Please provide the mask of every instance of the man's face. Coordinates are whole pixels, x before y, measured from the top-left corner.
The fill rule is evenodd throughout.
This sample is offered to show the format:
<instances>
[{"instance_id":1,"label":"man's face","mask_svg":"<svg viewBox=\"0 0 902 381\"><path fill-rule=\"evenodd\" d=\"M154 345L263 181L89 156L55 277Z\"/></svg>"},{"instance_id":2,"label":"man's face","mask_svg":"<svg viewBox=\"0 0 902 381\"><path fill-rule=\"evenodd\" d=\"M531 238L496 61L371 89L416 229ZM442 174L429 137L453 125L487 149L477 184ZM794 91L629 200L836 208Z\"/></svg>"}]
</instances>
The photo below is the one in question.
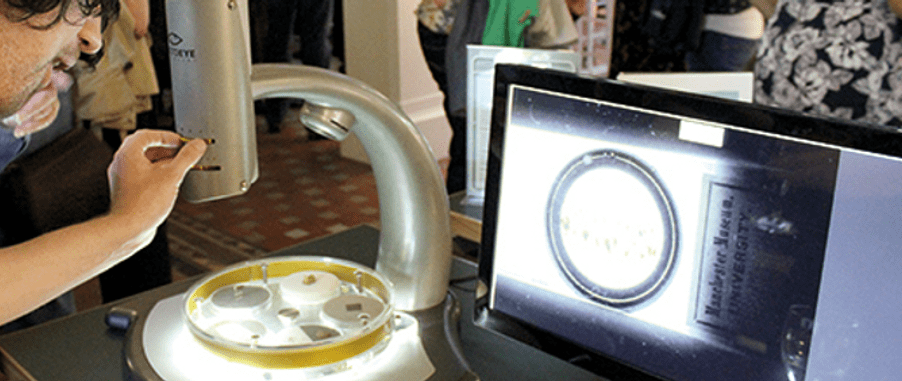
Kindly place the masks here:
<instances>
[{"instance_id":1,"label":"man's face","mask_svg":"<svg viewBox=\"0 0 902 381\"><path fill-rule=\"evenodd\" d=\"M21 22L14 22L2 14L15 14L16 10L9 10L5 0L0 0L0 47L0 122L0 127L14 130L16 136L23 136L47 127L55 118L60 106L53 80L54 72L59 73L75 64L81 52L92 54L97 52L101 46L100 17L84 17L76 4L70 7L65 18L48 29L42 29L35 27L48 25L58 13L58 9L45 14L37 15Z\"/></svg>"}]
</instances>

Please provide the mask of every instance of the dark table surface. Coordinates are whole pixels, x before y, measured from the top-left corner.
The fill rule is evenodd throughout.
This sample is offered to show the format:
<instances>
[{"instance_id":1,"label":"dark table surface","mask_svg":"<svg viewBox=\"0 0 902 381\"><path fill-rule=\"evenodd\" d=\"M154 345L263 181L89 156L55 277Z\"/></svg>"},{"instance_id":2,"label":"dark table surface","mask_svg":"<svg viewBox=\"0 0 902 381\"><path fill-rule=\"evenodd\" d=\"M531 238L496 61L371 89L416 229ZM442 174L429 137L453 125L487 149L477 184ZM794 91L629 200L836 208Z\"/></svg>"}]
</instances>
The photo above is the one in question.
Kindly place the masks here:
<instances>
[{"instance_id":1,"label":"dark table surface","mask_svg":"<svg viewBox=\"0 0 902 381\"><path fill-rule=\"evenodd\" d=\"M125 335L106 326L104 318L109 309L116 306L126 306L150 299L156 301L185 291L200 278L196 277L164 286L117 302L101 306L32 328L0 336L0 346L11 361L18 365L36 380L98 380L111 381L128 379L124 359ZM460 340L464 354L473 370L483 380L514 380L518 381L537 380L596 380L600 379L559 359L545 355L533 348L473 325L473 297L476 270L475 263L456 258L452 266L452 285L449 289L461 303L462 317L460 327ZM369 266L374 266L378 249L379 231L369 226L358 226L344 232L301 244L276 252L271 255L320 255L345 259Z\"/></svg>"}]
</instances>

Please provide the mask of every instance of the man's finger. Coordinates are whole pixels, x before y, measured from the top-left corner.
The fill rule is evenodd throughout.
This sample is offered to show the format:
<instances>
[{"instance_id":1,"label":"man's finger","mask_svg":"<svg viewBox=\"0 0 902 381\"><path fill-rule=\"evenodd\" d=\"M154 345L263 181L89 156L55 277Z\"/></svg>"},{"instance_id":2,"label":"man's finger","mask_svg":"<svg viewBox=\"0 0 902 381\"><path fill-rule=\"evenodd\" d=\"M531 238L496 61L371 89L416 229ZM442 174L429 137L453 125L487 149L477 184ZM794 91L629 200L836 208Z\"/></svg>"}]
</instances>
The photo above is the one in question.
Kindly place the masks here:
<instances>
[{"instance_id":1,"label":"man's finger","mask_svg":"<svg viewBox=\"0 0 902 381\"><path fill-rule=\"evenodd\" d=\"M207 148L207 144L201 139L195 139L185 144L179 151L174 159L172 164L186 172L201 159Z\"/></svg>"},{"instance_id":2,"label":"man's finger","mask_svg":"<svg viewBox=\"0 0 902 381\"><path fill-rule=\"evenodd\" d=\"M145 156L152 162L156 162L161 160L170 159L176 156L179 150L179 147L170 147L156 146L152 146L145 149Z\"/></svg>"},{"instance_id":3,"label":"man's finger","mask_svg":"<svg viewBox=\"0 0 902 381\"><path fill-rule=\"evenodd\" d=\"M145 151L151 147L171 147L173 148L181 146L180 136L174 132L158 130L140 130L126 137L119 149L130 151Z\"/></svg>"}]
</instances>

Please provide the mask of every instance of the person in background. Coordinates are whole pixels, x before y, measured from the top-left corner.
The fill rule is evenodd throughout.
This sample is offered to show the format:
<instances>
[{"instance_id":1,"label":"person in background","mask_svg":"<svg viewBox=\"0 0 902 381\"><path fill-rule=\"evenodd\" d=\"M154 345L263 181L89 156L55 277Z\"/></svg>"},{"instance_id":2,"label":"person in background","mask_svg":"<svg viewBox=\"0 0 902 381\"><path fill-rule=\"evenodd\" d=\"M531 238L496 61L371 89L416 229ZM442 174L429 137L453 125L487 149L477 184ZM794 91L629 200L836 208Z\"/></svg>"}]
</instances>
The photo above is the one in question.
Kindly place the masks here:
<instances>
[{"instance_id":1,"label":"person in background","mask_svg":"<svg viewBox=\"0 0 902 381\"><path fill-rule=\"evenodd\" d=\"M104 30L105 58L95 65L80 63L72 69L76 81L73 90L73 101L77 118L81 120L101 138L115 147L132 131L138 128L138 115L152 110L153 106L151 97L159 93L159 89L156 72L150 53L151 40L147 30L150 22L149 0L119 0L121 12L118 18L110 22Z\"/></svg>"},{"instance_id":2,"label":"person in background","mask_svg":"<svg viewBox=\"0 0 902 381\"><path fill-rule=\"evenodd\" d=\"M289 63L292 57L289 51L289 44L293 31L297 31L300 42L298 57L303 65L325 68L330 68L331 52L328 36L332 18L333 0L265 0L265 34L259 38L261 62L268 63ZM280 126L289 106L289 101L282 99L273 99L258 102L258 110L266 119L268 132L275 133L280 132Z\"/></svg>"},{"instance_id":3,"label":"person in background","mask_svg":"<svg viewBox=\"0 0 902 381\"><path fill-rule=\"evenodd\" d=\"M681 16L665 17L670 24L652 28L653 8L661 3L675 3L666 1L648 0L636 0L632 1L615 1L614 27L611 51L611 59L609 77L616 79L620 72L686 72L686 53L695 43L694 38L685 31L696 29L696 23L686 17L686 12L693 14L694 10L682 10ZM677 29L681 32L670 32Z\"/></svg>"},{"instance_id":4,"label":"person in background","mask_svg":"<svg viewBox=\"0 0 902 381\"><path fill-rule=\"evenodd\" d=\"M527 48L559 50L574 50L578 39L578 35L575 22L571 9L565 0L538 0L538 15L532 18L530 25L525 29L524 43Z\"/></svg>"},{"instance_id":5,"label":"person in background","mask_svg":"<svg viewBox=\"0 0 902 381\"><path fill-rule=\"evenodd\" d=\"M846 0L826 1L804 0L770 0L775 12L768 20L755 65L755 87L754 98L756 103L818 115L887 126L902 127L902 23L899 18L902 0Z\"/></svg>"},{"instance_id":6,"label":"person in background","mask_svg":"<svg viewBox=\"0 0 902 381\"><path fill-rule=\"evenodd\" d=\"M702 23L702 30L698 47L686 53L687 70L697 72L726 72L741 71L749 69L757 50L758 44L764 30L764 15L747 0L706 0L704 8L704 15Z\"/></svg>"},{"instance_id":7,"label":"person in background","mask_svg":"<svg viewBox=\"0 0 902 381\"><path fill-rule=\"evenodd\" d=\"M111 196L110 211L105 215L42 235L23 243L0 249L0 324L7 323L50 301L128 257L150 243L156 230L173 208L179 187L189 169L200 159L207 147L201 139L184 143L176 133L161 131L141 130L125 139L108 170ZM118 3L114 0L83 1L77 0L0 0L0 82L0 167L4 167L20 153L25 143L24 137L47 127L56 117L59 107L57 91L52 79L55 74L73 67L80 54L97 55L102 47L101 23L118 14ZM153 147L171 152L172 157L153 161L145 153Z\"/></svg>"},{"instance_id":8,"label":"person in background","mask_svg":"<svg viewBox=\"0 0 902 381\"><path fill-rule=\"evenodd\" d=\"M422 0L416 10L418 22L417 31L422 51L429 70L439 89L444 96L443 106L447 119L452 130L452 135L449 147L450 161L447 168L446 189L449 194L464 190L466 186L466 112L453 112L448 94L448 74L446 64L446 52L449 35L453 28L459 0Z\"/></svg>"},{"instance_id":9,"label":"person in background","mask_svg":"<svg viewBox=\"0 0 902 381\"><path fill-rule=\"evenodd\" d=\"M422 0L415 11L418 20L417 31L426 63L444 98L443 107L452 132L449 148L450 161L447 169L446 190L450 194L466 189L467 144L466 95L466 44L520 47L543 49L568 49L576 42L577 36L571 13L565 0L539 0L516 2L505 0L498 1L478 0Z\"/></svg>"}]
</instances>

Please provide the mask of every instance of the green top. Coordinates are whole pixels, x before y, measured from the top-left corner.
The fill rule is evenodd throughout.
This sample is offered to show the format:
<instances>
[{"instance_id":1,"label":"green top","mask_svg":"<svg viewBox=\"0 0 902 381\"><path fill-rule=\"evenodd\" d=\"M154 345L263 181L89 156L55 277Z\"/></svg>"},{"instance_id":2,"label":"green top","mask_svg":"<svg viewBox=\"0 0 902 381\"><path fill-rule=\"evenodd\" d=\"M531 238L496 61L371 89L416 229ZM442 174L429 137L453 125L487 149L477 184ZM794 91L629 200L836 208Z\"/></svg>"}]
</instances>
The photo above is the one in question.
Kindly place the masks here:
<instances>
[{"instance_id":1,"label":"green top","mask_svg":"<svg viewBox=\"0 0 902 381\"><path fill-rule=\"evenodd\" d=\"M488 14L482 40L482 45L524 47L524 40L523 36L525 28L532 24L534 19L538 16L538 0L490 0Z\"/></svg>"}]
</instances>

